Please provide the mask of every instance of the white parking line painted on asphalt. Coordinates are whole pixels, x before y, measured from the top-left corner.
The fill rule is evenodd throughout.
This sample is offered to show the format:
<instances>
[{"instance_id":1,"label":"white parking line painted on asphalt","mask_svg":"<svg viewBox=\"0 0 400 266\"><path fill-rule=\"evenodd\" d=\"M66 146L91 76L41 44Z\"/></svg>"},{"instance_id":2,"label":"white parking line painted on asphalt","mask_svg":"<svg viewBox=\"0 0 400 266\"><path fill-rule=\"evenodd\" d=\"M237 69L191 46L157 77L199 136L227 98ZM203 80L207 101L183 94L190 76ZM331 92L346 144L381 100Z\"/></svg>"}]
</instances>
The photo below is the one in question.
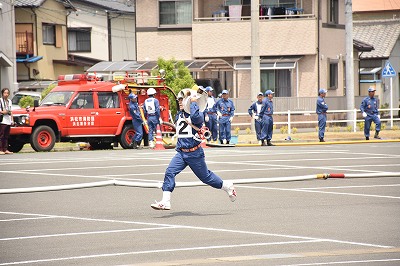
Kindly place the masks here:
<instances>
[{"instance_id":1,"label":"white parking line painted on asphalt","mask_svg":"<svg viewBox=\"0 0 400 266\"><path fill-rule=\"evenodd\" d=\"M93 255L89 255L68 257L48 259L35 260L14 262L6 263L1 263L0 265L13 265L28 264L48 262L62 261L84 259L96 258L113 257L118 256L137 255L144 254L161 253L180 252L184 251L205 250L217 249L238 248L243 247L266 246L282 245L299 244L313 243L320 242L324 242L324 240L304 240L302 241L296 241L274 242L258 243L242 244L230 245L206 246L179 248L152 250L137 251L118 253L99 254Z\"/></svg>"},{"instance_id":2,"label":"white parking line painted on asphalt","mask_svg":"<svg viewBox=\"0 0 400 266\"><path fill-rule=\"evenodd\" d=\"M366 260L348 261L338 261L330 262L312 263L294 264L279 265L282 266L303 266L322 265L329 265L340 264L344 264L365 263L384 262L389 262L400 261L400 257L399 259L384 259L370 260Z\"/></svg>"},{"instance_id":3,"label":"white parking line painted on asphalt","mask_svg":"<svg viewBox=\"0 0 400 266\"><path fill-rule=\"evenodd\" d=\"M53 219L56 217L33 217L29 218L25 218L11 219L6 219L0 220L0 222L11 222L18 221L33 220L48 219Z\"/></svg>"},{"instance_id":4,"label":"white parking line painted on asphalt","mask_svg":"<svg viewBox=\"0 0 400 266\"><path fill-rule=\"evenodd\" d=\"M329 189L339 189L356 188L368 188L385 187L395 187L400 186L400 184L390 184L386 185L365 185L349 186L345 186L327 187L321 187L301 188L297 188L300 189L310 190Z\"/></svg>"},{"instance_id":5,"label":"white parking line painted on asphalt","mask_svg":"<svg viewBox=\"0 0 400 266\"><path fill-rule=\"evenodd\" d=\"M311 193L330 194L338 195L357 196L364 197L383 198L396 199L400 199L400 197L390 196L377 195L365 194L352 193L336 192L325 191L307 190L306 188L302 189L279 188L264 187L238 185L234 187L246 188L257 189L272 190L287 191L302 192Z\"/></svg>"},{"instance_id":6,"label":"white parking line painted on asphalt","mask_svg":"<svg viewBox=\"0 0 400 266\"><path fill-rule=\"evenodd\" d=\"M56 234L40 235L17 237L4 238L0 238L0 241L23 240L29 239L50 238L57 237L72 236L87 235L108 234L115 233L130 232L143 231L160 230L169 229L180 228L178 227L171 226L167 227L158 227L146 228L128 229L112 230L96 231L80 232L72 233Z\"/></svg>"},{"instance_id":7,"label":"white parking line painted on asphalt","mask_svg":"<svg viewBox=\"0 0 400 266\"><path fill-rule=\"evenodd\" d=\"M69 216L55 215L36 214L30 213L6 212L0 211L0 213L7 214L17 214L27 216L33 216L54 217L65 219L89 221L107 222L114 223L132 224L143 225L148 225L164 227L178 228L198 230L211 231L233 233L238 234L242 234L264 236L268 236L299 239L306 240L311 240L344 244L373 247L380 248L393 248L392 246L380 245L368 243L355 242L338 240L333 239L319 238L302 236L279 234L269 233L249 231L238 230L218 228L204 227L181 225L170 224L152 223L144 222L126 221L107 219L90 218Z\"/></svg>"}]
</instances>

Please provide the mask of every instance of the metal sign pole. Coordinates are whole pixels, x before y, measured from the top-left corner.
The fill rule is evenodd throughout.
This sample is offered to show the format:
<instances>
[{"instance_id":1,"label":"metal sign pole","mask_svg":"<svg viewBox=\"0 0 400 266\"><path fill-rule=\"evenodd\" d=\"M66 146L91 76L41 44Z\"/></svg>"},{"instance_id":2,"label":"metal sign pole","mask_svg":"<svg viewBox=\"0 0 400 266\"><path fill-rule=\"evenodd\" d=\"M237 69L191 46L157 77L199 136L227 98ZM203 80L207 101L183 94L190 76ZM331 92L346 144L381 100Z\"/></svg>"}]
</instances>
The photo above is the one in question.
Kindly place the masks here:
<instances>
[{"instance_id":1,"label":"metal sign pole","mask_svg":"<svg viewBox=\"0 0 400 266\"><path fill-rule=\"evenodd\" d=\"M393 83L393 77L390 77L390 117L391 125L391 129L393 129L393 86L392 81Z\"/></svg>"}]
</instances>

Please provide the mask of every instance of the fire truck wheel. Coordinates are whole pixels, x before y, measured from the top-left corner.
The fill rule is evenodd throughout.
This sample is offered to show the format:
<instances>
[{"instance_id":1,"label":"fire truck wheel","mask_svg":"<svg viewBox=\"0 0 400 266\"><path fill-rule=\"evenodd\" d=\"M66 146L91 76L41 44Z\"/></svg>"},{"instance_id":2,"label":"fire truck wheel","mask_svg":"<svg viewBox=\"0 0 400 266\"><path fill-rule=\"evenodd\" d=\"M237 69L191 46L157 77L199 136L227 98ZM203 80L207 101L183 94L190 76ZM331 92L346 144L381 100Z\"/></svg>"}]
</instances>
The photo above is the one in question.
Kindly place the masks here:
<instances>
[{"instance_id":1,"label":"fire truck wheel","mask_svg":"<svg viewBox=\"0 0 400 266\"><path fill-rule=\"evenodd\" d=\"M119 142L120 142L122 148L127 149L132 148L130 144L135 133L135 131L132 124L129 124L125 125L120 136Z\"/></svg>"},{"instance_id":2,"label":"fire truck wheel","mask_svg":"<svg viewBox=\"0 0 400 266\"><path fill-rule=\"evenodd\" d=\"M9 151L16 153L22 150L23 147L25 143L17 141L9 141L8 148Z\"/></svg>"},{"instance_id":3,"label":"fire truck wheel","mask_svg":"<svg viewBox=\"0 0 400 266\"><path fill-rule=\"evenodd\" d=\"M31 147L36 151L49 151L54 148L55 142L55 134L52 128L48 126L44 125L41 125L34 129L30 140Z\"/></svg>"}]
</instances>

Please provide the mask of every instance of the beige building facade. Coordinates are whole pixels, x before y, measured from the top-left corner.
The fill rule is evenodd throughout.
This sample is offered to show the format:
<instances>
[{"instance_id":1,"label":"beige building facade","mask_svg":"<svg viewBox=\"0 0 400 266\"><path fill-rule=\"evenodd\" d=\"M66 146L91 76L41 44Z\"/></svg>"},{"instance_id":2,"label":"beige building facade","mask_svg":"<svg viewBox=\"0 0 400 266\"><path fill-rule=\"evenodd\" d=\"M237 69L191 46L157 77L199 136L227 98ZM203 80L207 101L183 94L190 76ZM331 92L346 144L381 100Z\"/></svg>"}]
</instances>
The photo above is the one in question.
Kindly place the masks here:
<instances>
[{"instance_id":1,"label":"beige building facade","mask_svg":"<svg viewBox=\"0 0 400 266\"><path fill-rule=\"evenodd\" d=\"M259 8L260 18L259 22L260 74L261 82L259 91L273 90L276 97L301 97L316 96L319 88L327 88L329 96L343 96L345 92L345 22L344 1L332 0L317 1L317 0L289 1L269 0L265 1L261 0ZM225 1L221 0L165 1L161 0L136 0L137 54L137 61L151 61L161 57L182 60L207 59L224 59L232 69L205 69L194 73L194 78L220 78L224 89L229 89L231 97L250 100L251 36L250 1L242 0Z\"/></svg>"}]
</instances>

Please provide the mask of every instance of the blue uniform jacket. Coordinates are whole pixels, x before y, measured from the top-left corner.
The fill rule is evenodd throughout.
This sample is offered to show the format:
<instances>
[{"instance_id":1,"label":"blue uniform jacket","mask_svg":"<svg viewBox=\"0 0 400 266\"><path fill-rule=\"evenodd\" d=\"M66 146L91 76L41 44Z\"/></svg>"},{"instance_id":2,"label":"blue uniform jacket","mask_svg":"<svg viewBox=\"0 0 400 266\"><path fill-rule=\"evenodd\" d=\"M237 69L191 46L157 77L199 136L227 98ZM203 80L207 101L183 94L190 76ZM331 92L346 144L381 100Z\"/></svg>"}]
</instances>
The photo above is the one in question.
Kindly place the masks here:
<instances>
[{"instance_id":1,"label":"blue uniform jacket","mask_svg":"<svg viewBox=\"0 0 400 266\"><path fill-rule=\"evenodd\" d=\"M141 121L139 122L143 123L142 116L141 118L139 106L137 102L136 103L130 102L129 105L129 111L132 118L133 119L137 121Z\"/></svg>"},{"instance_id":2,"label":"blue uniform jacket","mask_svg":"<svg viewBox=\"0 0 400 266\"><path fill-rule=\"evenodd\" d=\"M204 120L204 116L202 112L199 111L199 107L197 103L195 102L191 102L190 107L190 114L186 113L187 112L181 111L177 114L183 117L184 115L187 119L189 116L192 124L200 129L203 125ZM180 151L181 148L188 149L198 146L201 142L196 140L193 138L178 138L176 148L177 151ZM194 136L197 132L196 130L192 128L192 133Z\"/></svg>"},{"instance_id":3,"label":"blue uniform jacket","mask_svg":"<svg viewBox=\"0 0 400 266\"><path fill-rule=\"evenodd\" d=\"M249 115L252 116L253 114L253 113L257 115L259 115L259 113L257 111L257 104L259 105L261 105L259 104L264 105L264 103L262 100L261 102L257 100L257 101L252 104L248 110ZM260 113L262 108L261 106Z\"/></svg>"},{"instance_id":4,"label":"blue uniform jacket","mask_svg":"<svg viewBox=\"0 0 400 266\"><path fill-rule=\"evenodd\" d=\"M374 97L371 98L368 96L363 99L363 100L360 107L361 112L363 112L367 113L368 116L378 115L378 108L379 104L377 99Z\"/></svg>"},{"instance_id":5,"label":"blue uniform jacket","mask_svg":"<svg viewBox=\"0 0 400 266\"><path fill-rule=\"evenodd\" d=\"M229 100L231 99L223 100L225 99L221 99L216 102L215 107L216 111L219 111L222 115L222 117L226 117L229 118L234 116L235 107L234 106L233 101Z\"/></svg>"},{"instance_id":6,"label":"blue uniform jacket","mask_svg":"<svg viewBox=\"0 0 400 266\"><path fill-rule=\"evenodd\" d=\"M272 115L273 113L273 101L268 99L269 98L267 98L263 100L264 105L262 107L259 115L261 116L266 115Z\"/></svg>"},{"instance_id":7,"label":"blue uniform jacket","mask_svg":"<svg viewBox=\"0 0 400 266\"><path fill-rule=\"evenodd\" d=\"M323 97L319 96L317 100L316 108L316 112L317 114L326 113L326 112L328 109L328 107Z\"/></svg>"}]
</instances>

